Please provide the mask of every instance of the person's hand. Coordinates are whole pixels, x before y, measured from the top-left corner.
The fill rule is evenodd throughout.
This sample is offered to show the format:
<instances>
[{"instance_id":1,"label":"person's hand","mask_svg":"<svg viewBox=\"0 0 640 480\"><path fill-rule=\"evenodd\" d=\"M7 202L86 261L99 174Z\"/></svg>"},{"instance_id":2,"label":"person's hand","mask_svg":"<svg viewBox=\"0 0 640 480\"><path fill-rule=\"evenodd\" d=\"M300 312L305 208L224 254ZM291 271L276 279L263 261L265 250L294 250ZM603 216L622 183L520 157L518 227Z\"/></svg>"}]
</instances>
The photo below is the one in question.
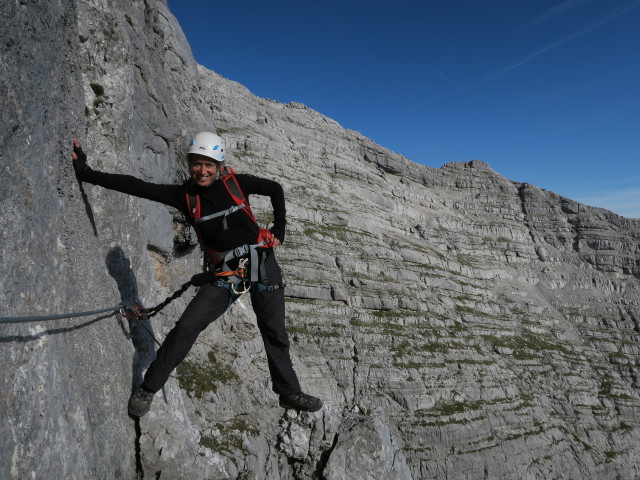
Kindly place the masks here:
<instances>
[{"instance_id":1,"label":"person's hand","mask_svg":"<svg viewBox=\"0 0 640 480\"><path fill-rule=\"evenodd\" d=\"M272 244L272 248L274 248L274 249L280 246L281 245L281 241L278 238L274 237Z\"/></svg>"},{"instance_id":2,"label":"person's hand","mask_svg":"<svg viewBox=\"0 0 640 480\"><path fill-rule=\"evenodd\" d=\"M73 151L71 155L73 160L73 165L77 175L88 168L87 162L87 158L75 136L73 138Z\"/></svg>"}]
</instances>

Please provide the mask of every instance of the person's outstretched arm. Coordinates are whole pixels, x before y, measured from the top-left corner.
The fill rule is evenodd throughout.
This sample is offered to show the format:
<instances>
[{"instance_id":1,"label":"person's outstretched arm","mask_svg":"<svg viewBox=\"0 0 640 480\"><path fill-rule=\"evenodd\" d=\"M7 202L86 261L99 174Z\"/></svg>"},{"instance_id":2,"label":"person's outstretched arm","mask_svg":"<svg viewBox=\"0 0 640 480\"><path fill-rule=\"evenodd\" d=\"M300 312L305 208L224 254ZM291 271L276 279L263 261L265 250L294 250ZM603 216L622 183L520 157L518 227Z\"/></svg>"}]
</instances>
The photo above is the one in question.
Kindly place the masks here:
<instances>
[{"instance_id":1,"label":"person's outstretched arm","mask_svg":"<svg viewBox=\"0 0 640 480\"><path fill-rule=\"evenodd\" d=\"M73 136L73 151L71 155L73 160L73 165L77 176L81 181L89 183L130 195L155 201L178 209L188 214L186 203L186 197L184 191L180 185L163 185L144 181L130 175L113 174L97 171L88 166L87 160L87 156L83 151L77 139Z\"/></svg>"}]
</instances>

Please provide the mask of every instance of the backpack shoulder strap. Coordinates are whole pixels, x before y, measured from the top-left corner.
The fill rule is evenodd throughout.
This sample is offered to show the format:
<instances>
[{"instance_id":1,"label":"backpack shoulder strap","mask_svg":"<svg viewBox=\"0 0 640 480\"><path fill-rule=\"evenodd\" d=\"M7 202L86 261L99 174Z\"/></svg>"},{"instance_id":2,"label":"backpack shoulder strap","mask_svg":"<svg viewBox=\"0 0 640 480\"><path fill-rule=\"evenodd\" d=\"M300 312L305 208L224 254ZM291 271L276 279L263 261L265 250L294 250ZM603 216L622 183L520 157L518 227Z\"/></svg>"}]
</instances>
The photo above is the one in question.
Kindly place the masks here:
<instances>
[{"instance_id":1,"label":"backpack shoulder strap","mask_svg":"<svg viewBox=\"0 0 640 480\"><path fill-rule=\"evenodd\" d=\"M186 199L189 212L192 222L193 222L201 217L200 202L200 196L196 193L187 189L186 194Z\"/></svg>"}]
</instances>

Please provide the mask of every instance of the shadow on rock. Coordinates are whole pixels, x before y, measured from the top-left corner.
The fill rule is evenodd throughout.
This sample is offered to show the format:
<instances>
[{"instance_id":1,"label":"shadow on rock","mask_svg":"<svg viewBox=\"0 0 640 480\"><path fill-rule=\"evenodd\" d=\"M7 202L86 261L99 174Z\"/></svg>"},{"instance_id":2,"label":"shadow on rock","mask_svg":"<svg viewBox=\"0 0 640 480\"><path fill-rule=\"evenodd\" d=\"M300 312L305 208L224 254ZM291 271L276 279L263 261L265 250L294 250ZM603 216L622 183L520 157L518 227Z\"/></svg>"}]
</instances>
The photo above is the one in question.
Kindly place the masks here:
<instances>
[{"instance_id":1,"label":"shadow on rock","mask_svg":"<svg viewBox=\"0 0 640 480\"><path fill-rule=\"evenodd\" d=\"M93 230L94 236L98 236L97 228L92 208L87 195L84 189L83 185L81 181L79 181L79 185L82 199L85 207L85 211L89 220Z\"/></svg>"},{"instance_id":2,"label":"shadow on rock","mask_svg":"<svg viewBox=\"0 0 640 480\"><path fill-rule=\"evenodd\" d=\"M143 380L143 372L155 358L153 327L150 320L146 320L135 318L128 318L129 335L135 348L132 364L132 391L138 388ZM138 295L137 281L131 268L129 259L120 247L116 246L109 250L105 262L109 273L116 282L119 290L122 302L128 305L142 305Z\"/></svg>"}]
</instances>

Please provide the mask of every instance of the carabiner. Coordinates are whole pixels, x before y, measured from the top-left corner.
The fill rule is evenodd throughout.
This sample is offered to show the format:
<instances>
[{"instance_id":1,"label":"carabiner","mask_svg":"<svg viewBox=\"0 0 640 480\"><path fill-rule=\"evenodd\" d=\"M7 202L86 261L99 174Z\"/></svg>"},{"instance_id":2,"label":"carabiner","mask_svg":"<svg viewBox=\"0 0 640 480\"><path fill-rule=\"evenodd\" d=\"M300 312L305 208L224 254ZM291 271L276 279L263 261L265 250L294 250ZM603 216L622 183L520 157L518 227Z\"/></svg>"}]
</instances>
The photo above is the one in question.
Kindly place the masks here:
<instances>
[{"instance_id":1,"label":"carabiner","mask_svg":"<svg viewBox=\"0 0 640 480\"><path fill-rule=\"evenodd\" d=\"M138 319L141 317L140 306L137 304L129 304L122 306L119 310L119 315L124 318L133 319Z\"/></svg>"},{"instance_id":2,"label":"carabiner","mask_svg":"<svg viewBox=\"0 0 640 480\"><path fill-rule=\"evenodd\" d=\"M232 292L239 297L240 296L244 294L249 292L251 288L251 283L245 280L240 281L236 284L229 282ZM236 286L243 284L243 290L241 291L236 290Z\"/></svg>"}]
</instances>

